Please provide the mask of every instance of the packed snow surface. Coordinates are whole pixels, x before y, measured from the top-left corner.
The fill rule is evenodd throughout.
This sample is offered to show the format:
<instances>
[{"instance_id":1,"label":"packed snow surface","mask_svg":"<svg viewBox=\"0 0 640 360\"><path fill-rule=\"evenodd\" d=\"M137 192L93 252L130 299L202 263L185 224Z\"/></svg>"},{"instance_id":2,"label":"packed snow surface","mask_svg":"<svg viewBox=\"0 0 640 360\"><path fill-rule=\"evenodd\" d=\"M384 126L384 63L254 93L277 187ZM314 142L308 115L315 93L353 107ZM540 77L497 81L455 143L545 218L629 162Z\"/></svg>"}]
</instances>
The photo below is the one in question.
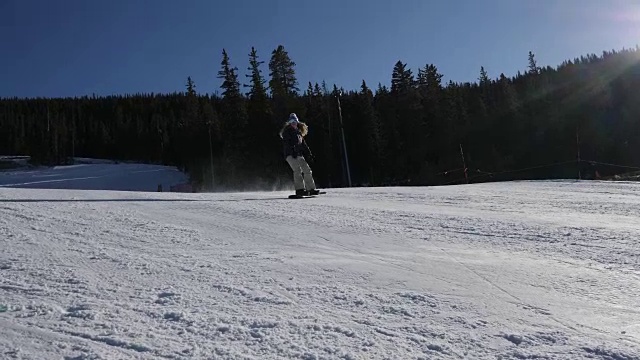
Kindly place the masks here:
<instances>
[{"instance_id":1,"label":"packed snow surface","mask_svg":"<svg viewBox=\"0 0 640 360\"><path fill-rule=\"evenodd\" d=\"M311 199L287 200L284 192L217 194L193 194L0 188L0 358L7 359L578 359L628 360L640 358L640 185L631 183L559 182L515 182L444 187L329 189L327 194Z\"/></svg>"},{"instance_id":2,"label":"packed snow surface","mask_svg":"<svg viewBox=\"0 0 640 360\"><path fill-rule=\"evenodd\" d=\"M54 189L114 190L139 191L157 191L160 184L163 191L169 191L170 186L188 182L188 176L174 167L149 164L125 163L118 163L108 160L80 158L74 158L76 164L50 167L27 167L28 157L16 157L0 156L0 160L10 160L21 167L12 170L0 171L0 187Z\"/></svg>"}]
</instances>

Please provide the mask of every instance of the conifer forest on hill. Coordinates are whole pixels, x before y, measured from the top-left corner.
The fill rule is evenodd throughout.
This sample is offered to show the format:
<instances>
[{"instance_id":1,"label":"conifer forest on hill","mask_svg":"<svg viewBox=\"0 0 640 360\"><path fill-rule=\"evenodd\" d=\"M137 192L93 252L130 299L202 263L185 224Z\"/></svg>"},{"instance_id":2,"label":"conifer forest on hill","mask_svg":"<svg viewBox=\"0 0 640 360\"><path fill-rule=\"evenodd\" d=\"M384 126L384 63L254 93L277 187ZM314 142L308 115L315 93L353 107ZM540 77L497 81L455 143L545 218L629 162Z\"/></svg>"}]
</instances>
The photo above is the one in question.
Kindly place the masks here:
<instances>
[{"instance_id":1,"label":"conifer forest on hill","mask_svg":"<svg viewBox=\"0 0 640 360\"><path fill-rule=\"evenodd\" d=\"M347 90L320 83L298 84L294 63L282 45L271 52L269 61L262 60L253 47L248 55L246 78L240 78L237 67L246 62L231 58L223 49L219 68L211 70L222 81L219 95L202 94L209 89L198 89L196 79L185 79L185 91L168 94L141 94L71 98L0 98L0 155L30 155L35 162L42 164L62 164L72 156L101 158L175 165L187 172L200 190L236 189L277 187L291 181L290 169L282 157L282 146L278 133L289 113L294 112L309 125L308 143L315 157L312 167L319 187L348 186L348 173L353 186L432 185L522 179L592 178L621 173L640 165L640 102L636 99L640 86L640 48L609 51L568 60L554 68L538 66L534 53L529 53L527 69L511 77L501 74L496 77L483 68L479 69L477 82L469 83L444 83L436 65L406 64L399 60L392 69L390 87L363 82L360 89ZM350 172L345 166L342 134L343 130Z\"/></svg>"}]
</instances>

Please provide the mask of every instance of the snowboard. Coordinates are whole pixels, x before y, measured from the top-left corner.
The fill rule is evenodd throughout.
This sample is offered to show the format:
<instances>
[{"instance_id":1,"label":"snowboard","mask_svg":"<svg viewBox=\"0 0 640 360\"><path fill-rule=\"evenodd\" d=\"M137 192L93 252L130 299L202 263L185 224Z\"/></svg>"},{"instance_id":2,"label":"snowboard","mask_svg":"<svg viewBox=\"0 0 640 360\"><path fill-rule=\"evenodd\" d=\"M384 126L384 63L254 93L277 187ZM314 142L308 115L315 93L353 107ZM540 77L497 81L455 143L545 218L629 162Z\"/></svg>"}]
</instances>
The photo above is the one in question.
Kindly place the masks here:
<instances>
[{"instance_id":1,"label":"snowboard","mask_svg":"<svg viewBox=\"0 0 640 360\"><path fill-rule=\"evenodd\" d=\"M288 196L289 199L295 199L312 198L318 196L316 195L305 195L301 196L293 194ZM326 191L320 191L318 195L325 194L326 194Z\"/></svg>"}]
</instances>

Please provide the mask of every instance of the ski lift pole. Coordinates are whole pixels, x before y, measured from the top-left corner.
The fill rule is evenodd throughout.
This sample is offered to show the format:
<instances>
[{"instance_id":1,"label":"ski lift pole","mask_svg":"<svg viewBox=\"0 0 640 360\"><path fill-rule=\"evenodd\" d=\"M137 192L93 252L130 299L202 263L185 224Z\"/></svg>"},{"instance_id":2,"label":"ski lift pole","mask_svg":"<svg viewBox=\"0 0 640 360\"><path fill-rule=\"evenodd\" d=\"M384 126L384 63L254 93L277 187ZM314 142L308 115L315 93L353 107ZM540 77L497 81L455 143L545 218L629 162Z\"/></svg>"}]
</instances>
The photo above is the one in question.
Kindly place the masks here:
<instances>
[{"instance_id":1,"label":"ski lift pole","mask_svg":"<svg viewBox=\"0 0 640 360\"><path fill-rule=\"evenodd\" d=\"M346 143L343 124L340 97L342 93L340 90L336 96L338 106L339 114L340 125L342 137L342 142L344 151L345 161L345 165L347 173L348 186L351 187L352 185L350 172L348 156L347 152Z\"/></svg>"}]
</instances>

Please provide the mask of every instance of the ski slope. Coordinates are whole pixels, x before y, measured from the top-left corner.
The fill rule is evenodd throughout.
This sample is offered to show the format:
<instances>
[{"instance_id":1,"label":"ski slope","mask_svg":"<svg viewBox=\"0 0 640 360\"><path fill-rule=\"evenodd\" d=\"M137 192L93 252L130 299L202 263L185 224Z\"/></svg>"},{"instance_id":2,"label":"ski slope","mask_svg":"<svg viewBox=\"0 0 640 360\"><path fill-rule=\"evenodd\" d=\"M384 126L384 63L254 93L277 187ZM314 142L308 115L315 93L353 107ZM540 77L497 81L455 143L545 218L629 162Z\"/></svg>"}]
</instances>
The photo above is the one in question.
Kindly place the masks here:
<instances>
[{"instance_id":1,"label":"ski slope","mask_svg":"<svg viewBox=\"0 0 640 360\"><path fill-rule=\"evenodd\" d=\"M0 310L0 359L551 359L640 360L640 184L554 181L497 183L446 187L329 189L327 194L314 199L286 200L286 192L200 194L0 188Z\"/></svg>"},{"instance_id":2,"label":"ski slope","mask_svg":"<svg viewBox=\"0 0 640 360\"><path fill-rule=\"evenodd\" d=\"M187 183L188 179L187 175L174 167L149 164L125 163L119 163L108 160L80 158L74 158L76 164L50 167L28 167L27 163L28 157L14 157L0 156L0 160L10 160L20 167L10 170L0 171L0 187L23 188L58 189L107 190L134 191L157 191L159 184L164 191L169 191L170 186Z\"/></svg>"}]
</instances>

